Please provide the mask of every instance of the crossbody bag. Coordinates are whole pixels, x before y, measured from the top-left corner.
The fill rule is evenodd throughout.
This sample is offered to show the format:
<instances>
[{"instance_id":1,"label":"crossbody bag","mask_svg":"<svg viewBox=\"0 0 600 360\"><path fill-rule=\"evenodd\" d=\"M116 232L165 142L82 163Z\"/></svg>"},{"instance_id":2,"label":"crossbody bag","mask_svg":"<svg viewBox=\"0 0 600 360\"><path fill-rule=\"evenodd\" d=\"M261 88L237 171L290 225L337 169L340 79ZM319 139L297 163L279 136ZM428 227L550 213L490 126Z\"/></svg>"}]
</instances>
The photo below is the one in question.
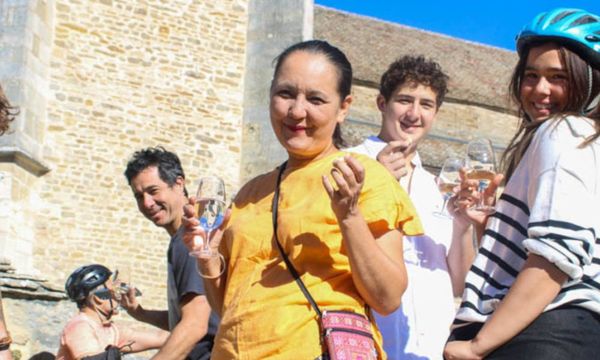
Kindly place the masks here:
<instances>
[{"instance_id":1,"label":"crossbody bag","mask_svg":"<svg viewBox=\"0 0 600 360\"><path fill-rule=\"evenodd\" d=\"M272 208L273 235L278 249L285 263L288 270L296 282L303 294L317 314L320 330L320 341L323 348L323 354L319 359L328 360L355 359L376 360L377 356L370 321L366 316L352 311L338 310L321 310L301 279L297 271L288 257L279 241L277 233L278 225L278 212L279 192L282 176L287 164L287 160L280 166L273 199Z\"/></svg>"}]
</instances>

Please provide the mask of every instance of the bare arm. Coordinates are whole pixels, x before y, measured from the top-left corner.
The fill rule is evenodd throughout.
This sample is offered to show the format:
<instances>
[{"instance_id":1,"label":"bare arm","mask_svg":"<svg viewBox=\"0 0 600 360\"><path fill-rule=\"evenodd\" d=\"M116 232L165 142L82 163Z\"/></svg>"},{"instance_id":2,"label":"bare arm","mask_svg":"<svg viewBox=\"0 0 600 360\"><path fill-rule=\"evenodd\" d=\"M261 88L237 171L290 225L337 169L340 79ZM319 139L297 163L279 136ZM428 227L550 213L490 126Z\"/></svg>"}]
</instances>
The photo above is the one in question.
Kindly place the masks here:
<instances>
[{"instance_id":1,"label":"bare arm","mask_svg":"<svg viewBox=\"0 0 600 360\"><path fill-rule=\"evenodd\" d=\"M204 337L208 330L208 325L211 309L207 301L205 296L194 294L188 294L181 300L182 316L181 321L175 326L167 340L153 359L184 359L192 350L198 341Z\"/></svg>"},{"instance_id":2,"label":"bare arm","mask_svg":"<svg viewBox=\"0 0 600 360\"><path fill-rule=\"evenodd\" d=\"M347 248L353 280L360 294L370 307L382 314L388 314L397 309L407 285L407 277L403 259L402 242L402 233L398 230L392 230L375 239L362 215L358 206L358 200L364 179L364 170L358 161L349 155L335 161L332 176L338 188L336 191L327 177L323 177L323 184L331 199L333 210L337 217L343 237L344 244Z\"/></svg>"},{"instance_id":3,"label":"bare arm","mask_svg":"<svg viewBox=\"0 0 600 360\"><path fill-rule=\"evenodd\" d=\"M133 353L147 350L160 348L165 342L169 336L169 332L158 328L144 329L138 329L120 328L121 338L120 344L124 344L121 349L122 352L129 353Z\"/></svg>"},{"instance_id":4,"label":"bare arm","mask_svg":"<svg viewBox=\"0 0 600 360\"><path fill-rule=\"evenodd\" d=\"M456 341L448 343L444 353L447 359L481 359L508 341L519 333L539 316L547 305L555 299L559 292L563 283L567 280L567 275L543 257L530 253L523 268L517 277L515 282L496 310L472 341Z\"/></svg>"},{"instance_id":5,"label":"bare arm","mask_svg":"<svg viewBox=\"0 0 600 360\"><path fill-rule=\"evenodd\" d=\"M465 279L476 253L476 249L473 243L473 227L468 223L462 222L455 217L452 228L452 238L450 248L447 257L447 263L452 285L453 293L455 297L461 296L464 290Z\"/></svg>"},{"instance_id":6,"label":"bare arm","mask_svg":"<svg viewBox=\"0 0 600 360\"><path fill-rule=\"evenodd\" d=\"M121 305L126 309L127 313L135 319L142 322L150 324L164 330L169 330L168 317L168 311L164 310L145 310L137 301L135 294L135 288L132 287L126 295L121 298Z\"/></svg>"}]
</instances>

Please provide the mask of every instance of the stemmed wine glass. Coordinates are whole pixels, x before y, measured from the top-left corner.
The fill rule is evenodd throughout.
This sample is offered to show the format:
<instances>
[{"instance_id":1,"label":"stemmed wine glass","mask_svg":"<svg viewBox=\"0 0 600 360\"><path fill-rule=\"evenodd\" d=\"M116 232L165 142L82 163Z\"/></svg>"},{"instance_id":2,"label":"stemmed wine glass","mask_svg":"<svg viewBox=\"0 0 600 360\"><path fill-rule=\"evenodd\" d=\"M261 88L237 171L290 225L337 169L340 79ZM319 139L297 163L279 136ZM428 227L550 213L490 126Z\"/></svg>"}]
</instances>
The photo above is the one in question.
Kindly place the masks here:
<instances>
[{"instance_id":1,"label":"stemmed wine glass","mask_svg":"<svg viewBox=\"0 0 600 360\"><path fill-rule=\"evenodd\" d=\"M132 286L132 275L131 268L130 264L126 263L120 263L115 265L115 269L112 277L113 285L112 290L116 297L117 301L119 301L119 305L118 307L121 312L125 310L121 303L122 296L126 296ZM143 295L139 289L135 288L135 297Z\"/></svg>"},{"instance_id":2,"label":"stemmed wine glass","mask_svg":"<svg viewBox=\"0 0 600 360\"><path fill-rule=\"evenodd\" d=\"M192 255L213 256L217 256L219 251L213 251L210 247L210 236L212 231L216 229L222 224L226 207L225 188L223 180L216 176L207 176L200 179L196 196L195 213L205 233L205 238L202 242L201 248L192 252ZM196 248L202 239L198 236L194 242Z\"/></svg>"},{"instance_id":3,"label":"stemmed wine glass","mask_svg":"<svg viewBox=\"0 0 600 360\"><path fill-rule=\"evenodd\" d=\"M434 215L442 217L451 218L450 214L447 212L446 208L447 202L454 193L454 187L460 184L460 178L459 171L464 165L463 159L454 157L449 157L444 162L440 171L440 173L436 180L439 189L443 197L443 205L440 211L434 213Z\"/></svg>"},{"instance_id":4,"label":"stemmed wine glass","mask_svg":"<svg viewBox=\"0 0 600 360\"><path fill-rule=\"evenodd\" d=\"M490 140L485 138L480 138L470 141L467 146L466 159L466 167L468 168L467 179L478 180L478 189L480 196L478 201L473 209L487 213L493 213L495 210L494 206L484 204L483 193L493 179L496 173L495 156L492 144Z\"/></svg>"}]
</instances>

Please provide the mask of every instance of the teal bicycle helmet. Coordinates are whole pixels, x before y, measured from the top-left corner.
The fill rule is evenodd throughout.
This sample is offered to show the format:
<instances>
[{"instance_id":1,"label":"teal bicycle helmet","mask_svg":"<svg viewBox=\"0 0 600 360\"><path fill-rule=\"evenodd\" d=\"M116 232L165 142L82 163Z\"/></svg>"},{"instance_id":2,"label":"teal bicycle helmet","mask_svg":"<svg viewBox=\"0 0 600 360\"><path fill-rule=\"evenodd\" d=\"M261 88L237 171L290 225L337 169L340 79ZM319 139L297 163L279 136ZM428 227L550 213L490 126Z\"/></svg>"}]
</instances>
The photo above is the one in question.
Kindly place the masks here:
<instances>
[{"instance_id":1,"label":"teal bicycle helmet","mask_svg":"<svg viewBox=\"0 0 600 360\"><path fill-rule=\"evenodd\" d=\"M516 41L517 51L521 57L530 43L542 40L554 41L567 47L578 54L596 68L600 69L600 17L586 11L578 9L559 8L550 11L541 13L534 18L532 22L525 26L518 35Z\"/></svg>"}]
</instances>

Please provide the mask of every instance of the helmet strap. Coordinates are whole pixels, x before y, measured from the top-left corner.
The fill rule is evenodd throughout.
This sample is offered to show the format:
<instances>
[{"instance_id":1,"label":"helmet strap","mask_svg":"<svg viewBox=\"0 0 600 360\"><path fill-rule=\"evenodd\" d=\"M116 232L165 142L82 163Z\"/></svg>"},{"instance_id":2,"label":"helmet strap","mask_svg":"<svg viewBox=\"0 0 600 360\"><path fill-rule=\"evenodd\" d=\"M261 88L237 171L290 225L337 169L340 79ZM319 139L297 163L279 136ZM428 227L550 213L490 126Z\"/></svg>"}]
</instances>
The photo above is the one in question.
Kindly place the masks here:
<instances>
[{"instance_id":1,"label":"helmet strap","mask_svg":"<svg viewBox=\"0 0 600 360\"><path fill-rule=\"evenodd\" d=\"M585 102L584 108L581 114L586 115L588 114L597 107L600 100L600 93L598 94L590 101L591 96L592 98L593 80L593 74L591 66L588 63L587 67L588 73L588 87L587 96Z\"/></svg>"},{"instance_id":2,"label":"helmet strap","mask_svg":"<svg viewBox=\"0 0 600 360\"><path fill-rule=\"evenodd\" d=\"M587 107L584 112L584 115L586 115L593 111L600 103L600 93L598 93L595 97L590 103Z\"/></svg>"},{"instance_id":3,"label":"helmet strap","mask_svg":"<svg viewBox=\"0 0 600 360\"><path fill-rule=\"evenodd\" d=\"M108 313L102 310L95 304L93 304L93 307L100 320L102 324L107 324L111 319L114 314L115 307L114 306L112 298L113 297L109 298L110 309ZM106 285L104 285L105 290L106 289Z\"/></svg>"}]
</instances>

